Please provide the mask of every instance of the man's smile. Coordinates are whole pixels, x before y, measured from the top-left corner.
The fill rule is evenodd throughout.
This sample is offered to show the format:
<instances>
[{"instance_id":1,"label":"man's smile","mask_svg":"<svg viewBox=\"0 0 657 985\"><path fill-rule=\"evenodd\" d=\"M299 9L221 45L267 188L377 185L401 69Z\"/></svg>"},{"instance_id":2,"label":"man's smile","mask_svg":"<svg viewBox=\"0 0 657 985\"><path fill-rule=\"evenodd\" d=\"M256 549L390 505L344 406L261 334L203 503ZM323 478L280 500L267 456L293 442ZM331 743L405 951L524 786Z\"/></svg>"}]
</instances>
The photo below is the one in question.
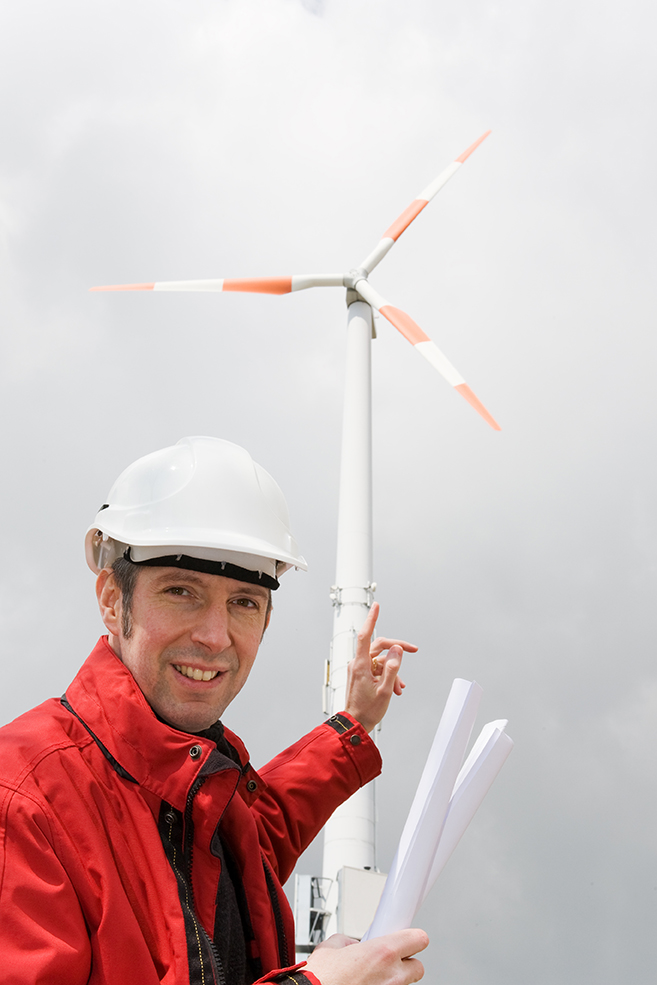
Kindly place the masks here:
<instances>
[{"instance_id":1,"label":"man's smile","mask_svg":"<svg viewBox=\"0 0 657 985\"><path fill-rule=\"evenodd\" d=\"M219 670L202 670L199 668L194 668L190 666L173 664L175 670L187 678L197 681L209 681L214 679L220 672Z\"/></svg>"}]
</instances>

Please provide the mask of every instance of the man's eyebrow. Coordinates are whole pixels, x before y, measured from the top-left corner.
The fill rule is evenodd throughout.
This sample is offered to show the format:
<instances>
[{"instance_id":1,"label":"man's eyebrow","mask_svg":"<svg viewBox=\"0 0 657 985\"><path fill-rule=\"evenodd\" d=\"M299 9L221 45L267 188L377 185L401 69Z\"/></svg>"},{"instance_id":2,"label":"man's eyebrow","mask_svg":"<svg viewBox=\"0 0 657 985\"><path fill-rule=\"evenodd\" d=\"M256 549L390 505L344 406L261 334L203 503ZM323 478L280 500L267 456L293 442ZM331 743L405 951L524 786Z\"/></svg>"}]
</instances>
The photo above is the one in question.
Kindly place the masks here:
<instances>
[{"instance_id":1,"label":"man's eyebrow","mask_svg":"<svg viewBox=\"0 0 657 985\"><path fill-rule=\"evenodd\" d=\"M264 599L269 599L269 590L263 587L248 583L241 583L239 588L235 589L236 593L251 594Z\"/></svg>"},{"instance_id":2,"label":"man's eyebrow","mask_svg":"<svg viewBox=\"0 0 657 985\"><path fill-rule=\"evenodd\" d=\"M190 581L199 584L204 584L203 579L197 576L193 571L179 568L170 568L165 571L163 571L154 579L156 583L175 581Z\"/></svg>"}]
</instances>

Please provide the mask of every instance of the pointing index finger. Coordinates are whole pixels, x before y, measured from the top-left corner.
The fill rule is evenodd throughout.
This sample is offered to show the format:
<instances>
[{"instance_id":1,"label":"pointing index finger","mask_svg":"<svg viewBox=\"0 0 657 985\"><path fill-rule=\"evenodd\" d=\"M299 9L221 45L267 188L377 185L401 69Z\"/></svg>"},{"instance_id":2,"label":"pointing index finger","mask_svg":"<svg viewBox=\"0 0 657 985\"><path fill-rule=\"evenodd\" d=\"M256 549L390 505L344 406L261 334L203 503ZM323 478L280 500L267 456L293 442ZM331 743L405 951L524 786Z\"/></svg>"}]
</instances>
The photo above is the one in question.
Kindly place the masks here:
<instances>
[{"instance_id":1,"label":"pointing index finger","mask_svg":"<svg viewBox=\"0 0 657 985\"><path fill-rule=\"evenodd\" d=\"M380 606L378 602L374 602L371 607L366 617L358 634L359 641L367 641L368 645L374 630L379 613Z\"/></svg>"}]
</instances>

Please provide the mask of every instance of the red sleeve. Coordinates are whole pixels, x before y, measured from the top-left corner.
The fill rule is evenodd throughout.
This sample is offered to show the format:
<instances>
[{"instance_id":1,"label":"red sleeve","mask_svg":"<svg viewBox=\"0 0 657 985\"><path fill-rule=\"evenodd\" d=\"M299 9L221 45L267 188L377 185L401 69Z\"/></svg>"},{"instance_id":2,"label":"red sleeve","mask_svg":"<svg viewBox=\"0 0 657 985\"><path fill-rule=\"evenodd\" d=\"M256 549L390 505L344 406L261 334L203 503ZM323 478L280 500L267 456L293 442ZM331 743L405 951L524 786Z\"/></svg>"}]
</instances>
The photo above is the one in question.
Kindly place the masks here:
<instances>
[{"instance_id":1,"label":"red sleeve","mask_svg":"<svg viewBox=\"0 0 657 985\"><path fill-rule=\"evenodd\" d=\"M0 954L2 958L2 980L5 985L46 985L82 985L88 981L91 969L91 947L85 923L76 894L53 848L50 825L41 807L28 796L0 787Z\"/></svg>"},{"instance_id":2,"label":"red sleeve","mask_svg":"<svg viewBox=\"0 0 657 985\"><path fill-rule=\"evenodd\" d=\"M283 985L321 985L319 979L311 972L304 969L305 962L280 971L271 972L255 982L254 985Z\"/></svg>"},{"instance_id":3,"label":"red sleeve","mask_svg":"<svg viewBox=\"0 0 657 985\"><path fill-rule=\"evenodd\" d=\"M258 826L261 845L281 884L289 878L299 856L317 835L335 809L357 790L381 772L381 757L375 745L361 725L342 713L320 726L276 757L258 772L267 787L251 807Z\"/></svg>"}]
</instances>

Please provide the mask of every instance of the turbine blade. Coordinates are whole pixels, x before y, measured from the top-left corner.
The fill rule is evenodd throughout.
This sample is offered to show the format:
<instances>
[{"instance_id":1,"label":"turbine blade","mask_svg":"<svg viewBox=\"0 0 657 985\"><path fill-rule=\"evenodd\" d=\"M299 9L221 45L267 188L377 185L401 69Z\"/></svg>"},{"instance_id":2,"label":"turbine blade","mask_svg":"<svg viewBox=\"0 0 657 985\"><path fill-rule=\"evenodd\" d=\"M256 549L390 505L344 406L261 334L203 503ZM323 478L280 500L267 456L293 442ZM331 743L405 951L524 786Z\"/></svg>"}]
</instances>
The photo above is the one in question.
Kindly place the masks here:
<instances>
[{"instance_id":1,"label":"turbine blade","mask_svg":"<svg viewBox=\"0 0 657 985\"><path fill-rule=\"evenodd\" d=\"M100 286L91 287L89 292L116 291L152 291L155 287L155 283L137 283L133 284Z\"/></svg>"},{"instance_id":2,"label":"turbine blade","mask_svg":"<svg viewBox=\"0 0 657 985\"><path fill-rule=\"evenodd\" d=\"M318 286L344 286L345 274L324 274L294 275L290 277L248 278L179 281L129 284L93 287L89 289L94 292L107 291L175 291L220 292L237 292L283 294Z\"/></svg>"},{"instance_id":3,"label":"turbine blade","mask_svg":"<svg viewBox=\"0 0 657 985\"><path fill-rule=\"evenodd\" d=\"M401 235L438 192L491 132L489 129L473 143L458 157L429 185L422 191L398 217L386 231L373 251L360 266L369 274L383 258Z\"/></svg>"},{"instance_id":4,"label":"turbine blade","mask_svg":"<svg viewBox=\"0 0 657 985\"><path fill-rule=\"evenodd\" d=\"M288 293L292 290L292 277L275 277L273 278L222 279L160 282L138 284L116 285L93 287L90 291L197 291L201 292L216 291L230 291L281 294Z\"/></svg>"},{"instance_id":5,"label":"turbine blade","mask_svg":"<svg viewBox=\"0 0 657 985\"><path fill-rule=\"evenodd\" d=\"M452 386L460 393L492 428L499 431L500 427L471 389L460 374L436 345L407 313L389 304L365 279L357 281L355 289L365 301L377 309Z\"/></svg>"},{"instance_id":6,"label":"turbine blade","mask_svg":"<svg viewBox=\"0 0 657 985\"><path fill-rule=\"evenodd\" d=\"M224 279L222 291L277 294L284 294L292 292L292 277L272 277L270 278L254 278Z\"/></svg>"}]
</instances>

